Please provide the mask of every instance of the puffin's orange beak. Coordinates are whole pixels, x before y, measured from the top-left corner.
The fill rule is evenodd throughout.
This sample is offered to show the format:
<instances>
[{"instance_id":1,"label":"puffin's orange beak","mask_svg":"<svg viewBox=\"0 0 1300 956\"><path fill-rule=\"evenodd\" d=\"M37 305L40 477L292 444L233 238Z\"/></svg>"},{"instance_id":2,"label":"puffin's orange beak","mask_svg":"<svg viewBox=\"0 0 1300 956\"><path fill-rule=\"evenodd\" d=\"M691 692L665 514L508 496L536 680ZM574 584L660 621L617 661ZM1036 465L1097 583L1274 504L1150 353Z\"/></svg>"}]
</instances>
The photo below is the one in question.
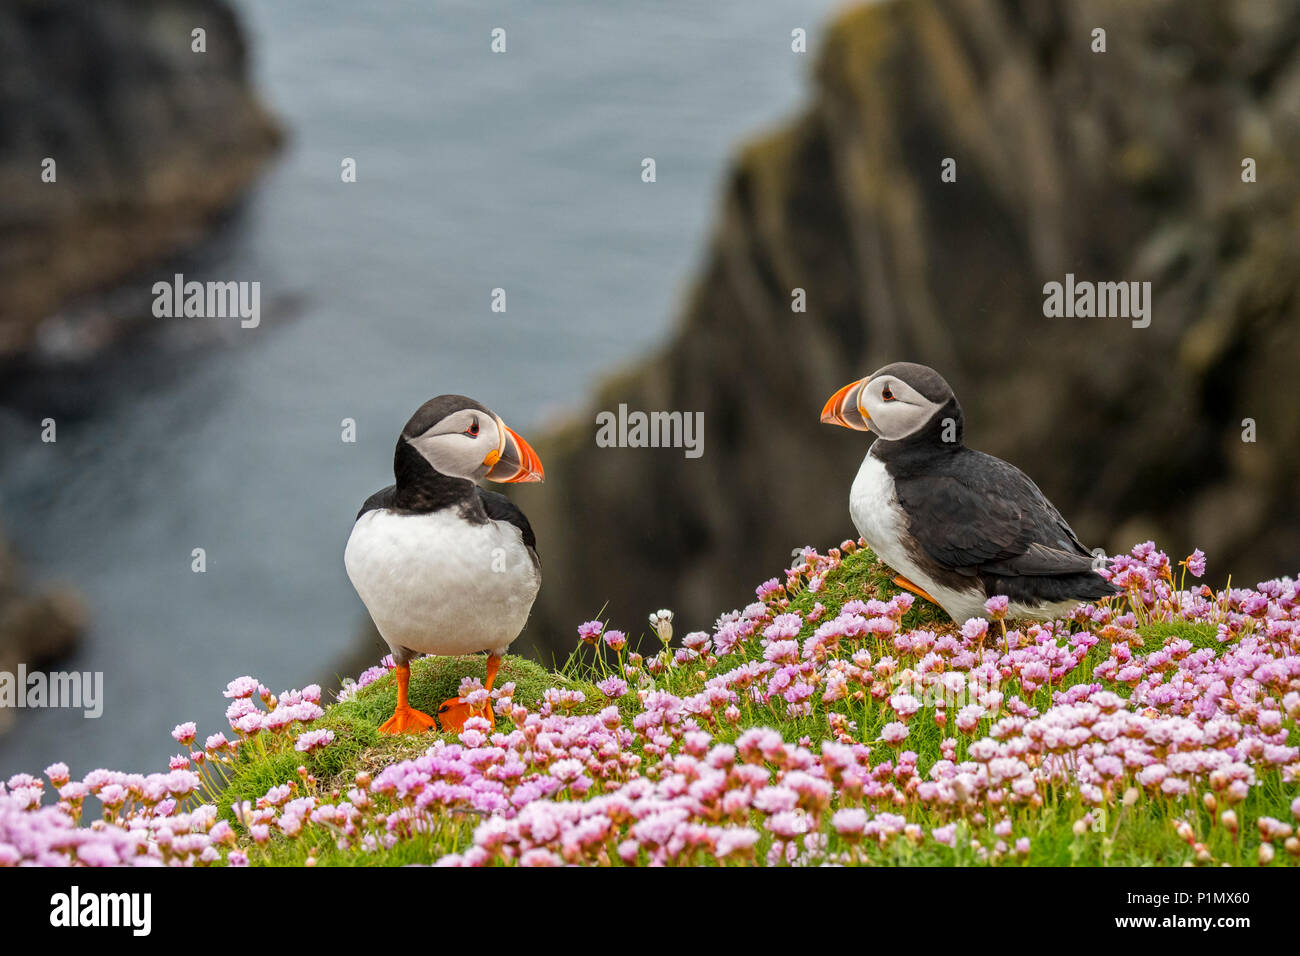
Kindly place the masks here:
<instances>
[{"instance_id":1,"label":"puffin's orange beak","mask_svg":"<svg viewBox=\"0 0 1300 956\"><path fill-rule=\"evenodd\" d=\"M870 416L860 407L859 400L863 389L870 380L868 377L849 384L838 390L826 403L822 411L820 421L826 424L837 425L860 431L870 430Z\"/></svg>"},{"instance_id":2,"label":"puffin's orange beak","mask_svg":"<svg viewBox=\"0 0 1300 956\"><path fill-rule=\"evenodd\" d=\"M501 447L489 453L484 460L484 464L490 467L485 477L496 482L540 482L544 480L544 470L539 457L527 442L497 418Z\"/></svg>"}]
</instances>

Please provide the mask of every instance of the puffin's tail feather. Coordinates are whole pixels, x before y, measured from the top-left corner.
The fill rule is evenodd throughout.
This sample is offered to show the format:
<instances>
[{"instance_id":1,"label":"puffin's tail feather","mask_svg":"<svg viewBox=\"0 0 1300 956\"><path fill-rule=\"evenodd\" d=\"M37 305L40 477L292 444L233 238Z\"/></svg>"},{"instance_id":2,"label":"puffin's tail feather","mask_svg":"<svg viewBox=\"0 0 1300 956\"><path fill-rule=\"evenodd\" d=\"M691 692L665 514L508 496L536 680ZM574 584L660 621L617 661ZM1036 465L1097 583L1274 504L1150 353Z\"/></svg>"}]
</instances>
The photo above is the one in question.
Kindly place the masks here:
<instances>
[{"instance_id":1,"label":"puffin's tail feather","mask_svg":"<svg viewBox=\"0 0 1300 956\"><path fill-rule=\"evenodd\" d=\"M986 594L1005 594L1011 601L1028 605L1049 604L1066 601L1090 602L1122 593L1121 589L1092 570L1078 573L1052 576L994 576L985 579L984 583Z\"/></svg>"}]
</instances>

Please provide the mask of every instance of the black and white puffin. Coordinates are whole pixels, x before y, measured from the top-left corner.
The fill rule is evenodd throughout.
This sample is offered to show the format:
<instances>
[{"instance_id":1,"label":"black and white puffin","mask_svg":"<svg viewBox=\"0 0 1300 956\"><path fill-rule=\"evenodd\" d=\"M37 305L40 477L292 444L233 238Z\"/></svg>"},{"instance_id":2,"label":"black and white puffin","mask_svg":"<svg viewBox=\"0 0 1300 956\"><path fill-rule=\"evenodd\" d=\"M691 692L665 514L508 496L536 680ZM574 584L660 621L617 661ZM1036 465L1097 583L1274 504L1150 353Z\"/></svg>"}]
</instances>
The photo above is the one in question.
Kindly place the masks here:
<instances>
[{"instance_id":1,"label":"black and white puffin","mask_svg":"<svg viewBox=\"0 0 1300 956\"><path fill-rule=\"evenodd\" d=\"M543 481L544 469L534 450L487 407L463 395L442 395L423 404L407 423L397 441L394 457L395 483L367 498L358 515L343 555L347 574L394 657L398 687L397 710L379 729L387 733L420 732L435 726L434 718L409 706L410 659L420 654L459 655L488 651L486 688L491 690L502 656L523 628L541 584L535 535L524 513L504 496L478 487L478 479L506 482ZM480 715L494 722L490 705L472 706L457 696L442 703L438 713L444 730L459 731L470 716Z\"/></svg>"},{"instance_id":2,"label":"black and white puffin","mask_svg":"<svg viewBox=\"0 0 1300 956\"><path fill-rule=\"evenodd\" d=\"M879 559L901 574L895 582L938 605L957 622L984 614L984 602L992 595L1006 595L1011 616L1047 619L1066 613L1079 603L1111 596L1119 590L1094 571L1094 556L1081 543L1061 514L1024 473L1009 463L963 445L963 412L949 385L936 371L919 363L893 363L837 391L824 406L820 421L877 434L850 490L850 514L859 533Z\"/></svg>"}]
</instances>

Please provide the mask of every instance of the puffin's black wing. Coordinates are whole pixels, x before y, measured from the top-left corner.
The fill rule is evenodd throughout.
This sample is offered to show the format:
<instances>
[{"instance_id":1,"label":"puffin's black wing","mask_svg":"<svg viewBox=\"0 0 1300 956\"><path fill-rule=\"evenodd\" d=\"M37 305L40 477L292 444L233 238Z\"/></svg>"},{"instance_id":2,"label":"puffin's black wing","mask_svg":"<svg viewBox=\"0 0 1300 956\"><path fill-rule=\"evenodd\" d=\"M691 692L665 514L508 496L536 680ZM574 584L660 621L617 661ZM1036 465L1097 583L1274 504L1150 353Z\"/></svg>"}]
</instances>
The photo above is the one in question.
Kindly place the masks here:
<instances>
[{"instance_id":1,"label":"puffin's black wing","mask_svg":"<svg viewBox=\"0 0 1300 956\"><path fill-rule=\"evenodd\" d=\"M392 501L395 491L395 485L390 485L367 498L357 516L358 520L369 511L375 510L388 509L392 507Z\"/></svg>"},{"instance_id":2,"label":"puffin's black wing","mask_svg":"<svg viewBox=\"0 0 1300 956\"><path fill-rule=\"evenodd\" d=\"M950 570L971 577L981 573L1009 576L1047 576L1071 574L1092 570L1093 558L1054 506L1022 471L999 459L969 449L915 474L894 476L899 503L908 517L910 533L918 545L934 560Z\"/></svg>"},{"instance_id":3,"label":"puffin's black wing","mask_svg":"<svg viewBox=\"0 0 1300 956\"><path fill-rule=\"evenodd\" d=\"M478 487L477 489L480 500L487 515L491 520L505 521L517 527L520 530L524 544L534 553L535 560L536 537L526 516L510 499L501 494Z\"/></svg>"}]
</instances>

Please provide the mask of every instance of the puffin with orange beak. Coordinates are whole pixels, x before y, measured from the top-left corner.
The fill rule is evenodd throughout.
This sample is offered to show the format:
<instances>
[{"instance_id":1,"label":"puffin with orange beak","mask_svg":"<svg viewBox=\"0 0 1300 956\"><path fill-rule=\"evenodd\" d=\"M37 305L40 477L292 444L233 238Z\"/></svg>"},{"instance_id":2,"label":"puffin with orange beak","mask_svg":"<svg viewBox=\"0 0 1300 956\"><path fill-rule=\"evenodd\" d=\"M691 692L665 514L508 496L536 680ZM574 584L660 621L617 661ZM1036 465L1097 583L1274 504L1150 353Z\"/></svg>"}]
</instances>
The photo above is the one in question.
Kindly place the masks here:
<instances>
[{"instance_id":1,"label":"puffin with orange beak","mask_svg":"<svg viewBox=\"0 0 1300 956\"><path fill-rule=\"evenodd\" d=\"M544 479L543 465L531 447L485 406L463 395L442 395L423 404L409 420L398 439L394 457L395 483L369 497L359 512L344 553L346 572L396 661L398 696L395 714L379 728L386 733L420 732L435 727L435 719L409 705L410 660L420 654L453 656L488 651L486 689L491 690L502 657L524 627L540 586L540 566L533 529L520 509L502 495L477 486L480 478L500 482L538 482ZM444 701L437 713L444 731L460 731L471 715L495 721L489 703L471 704L458 697Z\"/></svg>"},{"instance_id":2,"label":"puffin with orange beak","mask_svg":"<svg viewBox=\"0 0 1300 956\"><path fill-rule=\"evenodd\" d=\"M877 557L899 573L894 582L938 605L956 622L985 615L984 602L993 595L1007 596L1010 616L1048 619L1067 613L1081 602L1101 599L1120 591L1096 572L1094 555L1083 546L1061 514L1026 475L1008 462L965 447L963 411L949 385L936 371L922 364L893 363L837 391L823 407L821 422L877 434L850 490L850 515L861 536Z\"/></svg>"}]
</instances>

